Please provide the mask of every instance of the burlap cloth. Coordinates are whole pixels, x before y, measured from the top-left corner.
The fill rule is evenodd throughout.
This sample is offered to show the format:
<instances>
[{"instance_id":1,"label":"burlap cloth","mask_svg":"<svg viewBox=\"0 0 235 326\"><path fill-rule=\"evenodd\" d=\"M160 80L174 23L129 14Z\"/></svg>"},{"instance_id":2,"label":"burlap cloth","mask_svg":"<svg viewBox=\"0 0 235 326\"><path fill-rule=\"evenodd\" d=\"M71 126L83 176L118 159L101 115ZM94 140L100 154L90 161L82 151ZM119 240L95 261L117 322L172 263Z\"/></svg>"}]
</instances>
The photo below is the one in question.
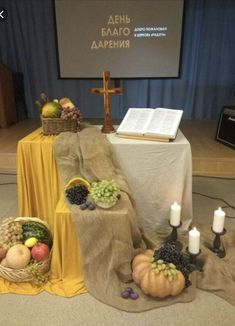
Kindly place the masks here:
<instances>
[{"instance_id":1,"label":"burlap cloth","mask_svg":"<svg viewBox=\"0 0 235 326\"><path fill-rule=\"evenodd\" d=\"M121 198L116 206L110 209L82 210L76 205L69 205L73 221L76 228L81 249L84 272L85 284L89 293L102 302L122 310L130 312L139 312L180 302L188 302L194 300L196 293L196 283L199 288L211 291L235 305L235 261L234 248L235 236L226 236L224 244L228 252L226 258L222 260L216 257L202 244L202 252L200 256L204 271L192 273L192 285L184 290L178 297L169 297L165 299L157 299L144 295L138 287L132 282L130 262L135 255L147 248L157 248L164 240L164 235L150 234L146 235L138 226L136 217L127 183L119 167L112 151L112 146L98 128L92 127L86 127L79 133L64 132L59 135L54 144L54 151L60 174L62 187L73 177L80 176L91 182L104 179L114 179L121 186ZM130 286L140 295L138 300L125 299L121 298L121 292L126 286ZM182 234L181 239L185 247L187 243L187 235Z\"/></svg>"}]
</instances>

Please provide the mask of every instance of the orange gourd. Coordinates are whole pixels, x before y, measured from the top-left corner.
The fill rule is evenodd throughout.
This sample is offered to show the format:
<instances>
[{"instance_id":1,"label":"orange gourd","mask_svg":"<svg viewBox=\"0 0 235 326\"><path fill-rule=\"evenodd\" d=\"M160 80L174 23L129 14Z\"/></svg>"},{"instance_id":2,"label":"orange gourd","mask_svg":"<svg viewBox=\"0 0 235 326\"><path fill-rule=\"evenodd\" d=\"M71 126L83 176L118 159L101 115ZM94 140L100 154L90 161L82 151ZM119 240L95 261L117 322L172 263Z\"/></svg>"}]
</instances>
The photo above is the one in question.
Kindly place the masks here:
<instances>
[{"instance_id":1,"label":"orange gourd","mask_svg":"<svg viewBox=\"0 0 235 326\"><path fill-rule=\"evenodd\" d=\"M161 260L153 261L154 250L147 250L142 253L135 256L132 262L132 276L135 283L139 285L142 291L147 295L154 297L164 298L168 296L175 296L181 293L185 287L185 279L183 275L174 265L170 263L166 263Z\"/></svg>"}]
</instances>

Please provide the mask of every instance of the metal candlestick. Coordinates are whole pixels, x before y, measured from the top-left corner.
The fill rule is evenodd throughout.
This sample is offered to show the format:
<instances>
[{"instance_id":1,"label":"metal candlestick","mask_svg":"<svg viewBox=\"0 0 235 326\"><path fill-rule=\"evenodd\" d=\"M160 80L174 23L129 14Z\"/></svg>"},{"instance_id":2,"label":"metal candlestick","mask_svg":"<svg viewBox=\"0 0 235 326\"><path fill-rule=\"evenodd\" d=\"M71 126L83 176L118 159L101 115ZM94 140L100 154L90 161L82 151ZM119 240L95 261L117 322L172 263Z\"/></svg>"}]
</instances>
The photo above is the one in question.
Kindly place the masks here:
<instances>
[{"instance_id":1,"label":"metal candlestick","mask_svg":"<svg viewBox=\"0 0 235 326\"><path fill-rule=\"evenodd\" d=\"M202 271L202 268L198 262L197 257L201 254L201 250L200 248L198 253L191 253L188 248L188 246L186 249L187 253L189 256L189 264L192 265L192 268L195 272L196 270L198 271Z\"/></svg>"},{"instance_id":2,"label":"metal candlestick","mask_svg":"<svg viewBox=\"0 0 235 326\"><path fill-rule=\"evenodd\" d=\"M220 237L226 233L226 229L224 228L222 232L215 232L211 226L211 228L212 232L216 235L215 236L213 243L213 246L208 248L213 252L220 258L224 258L226 254L224 247L220 248L221 246L221 241Z\"/></svg>"},{"instance_id":3,"label":"metal candlestick","mask_svg":"<svg viewBox=\"0 0 235 326\"><path fill-rule=\"evenodd\" d=\"M178 238L177 229L182 226L182 222L177 226L171 225L170 221L169 224L172 228L172 231L167 241L168 242L169 242L176 246L179 251L181 251L183 247L182 243L176 239Z\"/></svg>"}]
</instances>

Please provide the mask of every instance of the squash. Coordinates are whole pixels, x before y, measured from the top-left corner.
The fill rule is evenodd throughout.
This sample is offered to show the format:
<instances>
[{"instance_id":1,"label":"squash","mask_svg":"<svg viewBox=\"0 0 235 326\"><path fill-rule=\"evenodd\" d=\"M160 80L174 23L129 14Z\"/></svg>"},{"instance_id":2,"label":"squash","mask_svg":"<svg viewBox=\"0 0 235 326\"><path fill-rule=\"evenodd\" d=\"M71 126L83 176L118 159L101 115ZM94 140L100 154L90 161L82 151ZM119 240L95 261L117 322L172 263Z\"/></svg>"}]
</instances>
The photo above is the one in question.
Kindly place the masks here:
<instances>
[{"instance_id":1,"label":"squash","mask_svg":"<svg viewBox=\"0 0 235 326\"><path fill-rule=\"evenodd\" d=\"M28 265L31 258L31 254L30 249L25 246L22 244L16 244L14 245L8 249L6 256L6 263L7 267L14 269L22 269Z\"/></svg>"},{"instance_id":2,"label":"squash","mask_svg":"<svg viewBox=\"0 0 235 326\"><path fill-rule=\"evenodd\" d=\"M152 250L147 250L142 253L135 256L132 262L132 276L135 283L139 285L144 294L154 297L164 298L168 296L175 296L181 293L185 287L185 279L181 271L177 270L175 265L171 263L167 263L160 259L156 261L153 259L154 251Z\"/></svg>"}]
</instances>

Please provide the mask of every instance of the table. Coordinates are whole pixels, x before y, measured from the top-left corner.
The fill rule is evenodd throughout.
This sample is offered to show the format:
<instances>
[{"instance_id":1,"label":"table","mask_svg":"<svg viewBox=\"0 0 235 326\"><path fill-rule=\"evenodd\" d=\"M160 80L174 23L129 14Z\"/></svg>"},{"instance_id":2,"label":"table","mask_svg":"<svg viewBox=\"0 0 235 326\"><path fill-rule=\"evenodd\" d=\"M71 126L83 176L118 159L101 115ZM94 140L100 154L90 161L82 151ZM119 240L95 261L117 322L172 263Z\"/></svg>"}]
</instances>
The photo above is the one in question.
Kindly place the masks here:
<instances>
[{"instance_id":1,"label":"table","mask_svg":"<svg viewBox=\"0 0 235 326\"><path fill-rule=\"evenodd\" d=\"M119 137L114 133L106 135L112 144L114 152L121 168L127 179L131 192L139 224L145 229L156 231L166 231L170 214L170 206L175 201L181 204L182 208L181 216L183 224L181 229L187 229L192 219L192 163L191 146L181 131L179 129L176 140L170 143L140 140L126 139Z\"/></svg>"},{"instance_id":2,"label":"table","mask_svg":"<svg viewBox=\"0 0 235 326\"><path fill-rule=\"evenodd\" d=\"M0 288L1 292L36 293L43 290L67 297L86 292L83 278L82 261L79 244L79 239L77 239L70 212L65 202L60 185L59 175L53 152L53 142L57 136L43 136L41 127L19 141L17 151L17 171L19 216L36 216L45 219L53 231L54 237L51 270L51 280L41 289L36 289L29 284L10 284L6 281L0 280ZM191 148L187 140L179 130L176 140L171 143L158 143L149 141L122 139L113 134L107 134L108 138L113 145L114 152L130 186L139 222L143 226L152 230L168 224L170 204L175 200L182 204L182 213L185 218L185 228L192 220L192 191Z\"/></svg>"},{"instance_id":3,"label":"table","mask_svg":"<svg viewBox=\"0 0 235 326\"><path fill-rule=\"evenodd\" d=\"M125 174L131 191L139 222L144 228L155 229L165 227L168 221L170 212L170 206L175 200L182 205L182 215L185 224L185 228L187 228L192 218L192 171L191 148L189 143L180 130L179 131L176 140L170 143L125 139L118 137L113 133L106 135L113 146L114 153L124 174ZM60 197L60 184L59 175L54 157L52 145L56 136L43 136L41 128L39 128L18 142L17 166L19 211L22 216L40 216L47 221L53 229L55 208Z\"/></svg>"}]
</instances>

